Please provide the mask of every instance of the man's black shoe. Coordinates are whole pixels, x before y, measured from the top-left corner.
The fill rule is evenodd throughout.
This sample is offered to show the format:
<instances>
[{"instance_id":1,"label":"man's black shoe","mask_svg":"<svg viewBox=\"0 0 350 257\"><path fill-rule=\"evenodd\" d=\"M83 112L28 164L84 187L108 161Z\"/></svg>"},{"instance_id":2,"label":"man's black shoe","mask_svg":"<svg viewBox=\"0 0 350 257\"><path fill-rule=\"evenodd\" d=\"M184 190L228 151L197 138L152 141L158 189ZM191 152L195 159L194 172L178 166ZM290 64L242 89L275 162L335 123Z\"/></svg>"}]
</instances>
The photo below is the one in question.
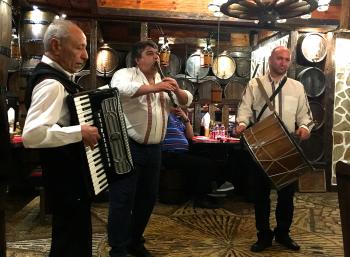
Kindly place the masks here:
<instances>
[{"instance_id":1,"label":"man's black shoe","mask_svg":"<svg viewBox=\"0 0 350 257\"><path fill-rule=\"evenodd\" d=\"M142 244L135 246L131 246L127 247L127 252L135 257L154 257L145 247L143 244Z\"/></svg>"},{"instance_id":2,"label":"man's black shoe","mask_svg":"<svg viewBox=\"0 0 350 257\"><path fill-rule=\"evenodd\" d=\"M260 252L271 246L272 246L272 239L270 240L265 240L259 239L257 242L252 245L250 250L253 252Z\"/></svg>"},{"instance_id":3,"label":"man's black shoe","mask_svg":"<svg viewBox=\"0 0 350 257\"><path fill-rule=\"evenodd\" d=\"M291 250L296 251L300 250L300 246L291 238L290 237L289 235L284 235L286 236L275 236L275 241L280 244Z\"/></svg>"}]
</instances>

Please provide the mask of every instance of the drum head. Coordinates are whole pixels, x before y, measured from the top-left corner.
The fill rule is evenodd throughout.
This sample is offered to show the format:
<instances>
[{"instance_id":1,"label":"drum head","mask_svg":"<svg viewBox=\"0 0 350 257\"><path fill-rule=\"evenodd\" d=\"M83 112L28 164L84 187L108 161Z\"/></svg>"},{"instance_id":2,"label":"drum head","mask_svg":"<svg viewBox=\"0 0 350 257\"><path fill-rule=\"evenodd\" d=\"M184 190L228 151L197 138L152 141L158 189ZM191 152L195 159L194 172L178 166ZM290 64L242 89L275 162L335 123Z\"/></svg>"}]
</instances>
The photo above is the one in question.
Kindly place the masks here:
<instances>
[{"instance_id":1,"label":"drum head","mask_svg":"<svg viewBox=\"0 0 350 257\"><path fill-rule=\"evenodd\" d=\"M312 114L315 125L313 128L313 130L317 130L323 126L325 117L325 108L318 102L314 101L310 101L309 104Z\"/></svg>"},{"instance_id":2,"label":"drum head","mask_svg":"<svg viewBox=\"0 0 350 257\"><path fill-rule=\"evenodd\" d=\"M220 79L228 79L232 77L235 72L236 68L236 64L233 58L229 56L225 55L221 55L216 58L215 58L213 63L212 70L215 76Z\"/></svg>"},{"instance_id":3,"label":"drum head","mask_svg":"<svg viewBox=\"0 0 350 257\"><path fill-rule=\"evenodd\" d=\"M242 97L243 93L245 89L245 85L242 84L236 81L230 81L225 87L224 91L224 95L226 100L235 100L240 101Z\"/></svg>"},{"instance_id":4,"label":"drum head","mask_svg":"<svg viewBox=\"0 0 350 257\"><path fill-rule=\"evenodd\" d=\"M189 91L193 96L195 91L193 83L183 74L178 74L175 78L178 84L181 89Z\"/></svg>"},{"instance_id":5,"label":"drum head","mask_svg":"<svg viewBox=\"0 0 350 257\"><path fill-rule=\"evenodd\" d=\"M325 38L320 34L318 33L310 33L305 35L300 38L301 43L300 44L300 49L301 53L303 56L308 62L315 63L321 62L325 57L327 53L327 46Z\"/></svg>"},{"instance_id":6,"label":"drum head","mask_svg":"<svg viewBox=\"0 0 350 257\"><path fill-rule=\"evenodd\" d=\"M300 72L297 78L304 86L306 93L309 97L317 97L319 96L324 92L325 88L325 76L323 72L319 69L315 67L309 67Z\"/></svg>"},{"instance_id":7,"label":"drum head","mask_svg":"<svg viewBox=\"0 0 350 257\"><path fill-rule=\"evenodd\" d=\"M200 79L204 78L209 73L209 69L210 68L206 67L207 68L201 67L201 58L199 54L193 54L187 59L186 66L186 72L189 76L193 78Z\"/></svg>"},{"instance_id":8,"label":"drum head","mask_svg":"<svg viewBox=\"0 0 350 257\"><path fill-rule=\"evenodd\" d=\"M174 54L170 53L169 65L165 67L161 67L164 74L166 76L174 77L175 76L180 72L181 68L181 62L179 58Z\"/></svg>"}]
</instances>

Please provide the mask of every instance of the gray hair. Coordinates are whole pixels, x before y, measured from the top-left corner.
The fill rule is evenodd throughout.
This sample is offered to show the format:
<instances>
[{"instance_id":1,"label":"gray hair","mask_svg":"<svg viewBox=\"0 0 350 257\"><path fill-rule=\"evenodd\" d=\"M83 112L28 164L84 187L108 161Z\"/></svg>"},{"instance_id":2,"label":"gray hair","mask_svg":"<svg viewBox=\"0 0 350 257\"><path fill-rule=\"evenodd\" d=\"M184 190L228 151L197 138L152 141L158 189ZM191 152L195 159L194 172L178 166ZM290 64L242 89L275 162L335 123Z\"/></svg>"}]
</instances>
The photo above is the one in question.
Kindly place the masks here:
<instances>
[{"instance_id":1,"label":"gray hair","mask_svg":"<svg viewBox=\"0 0 350 257\"><path fill-rule=\"evenodd\" d=\"M59 19L55 19L48 27L44 35L43 43L45 52L50 51L51 47L50 43L53 38L60 40L65 39L69 37L69 28L72 26L76 26L74 23L68 20Z\"/></svg>"},{"instance_id":2,"label":"gray hair","mask_svg":"<svg viewBox=\"0 0 350 257\"><path fill-rule=\"evenodd\" d=\"M134 44L131 51L132 65L135 66L136 66L135 58L136 59L142 58L141 57L141 55L144 50L146 47L150 47L158 50L158 46L157 45L154 41L150 40L146 40L144 41L140 41Z\"/></svg>"}]
</instances>

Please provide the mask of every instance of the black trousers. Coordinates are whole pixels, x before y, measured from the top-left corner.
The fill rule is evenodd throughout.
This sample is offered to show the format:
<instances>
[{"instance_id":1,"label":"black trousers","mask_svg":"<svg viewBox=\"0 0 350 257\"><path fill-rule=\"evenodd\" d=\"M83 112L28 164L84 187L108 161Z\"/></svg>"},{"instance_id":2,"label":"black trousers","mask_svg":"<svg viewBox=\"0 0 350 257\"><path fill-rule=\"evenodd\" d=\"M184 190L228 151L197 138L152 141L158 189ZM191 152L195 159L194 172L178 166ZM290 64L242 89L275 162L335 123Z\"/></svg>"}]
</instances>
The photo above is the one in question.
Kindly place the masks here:
<instances>
[{"instance_id":1,"label":"black trousers","mask_svg":"<svg viewBox=\"0 0 350 257\"><path fill-rule=\"evenodd\" d=\"M52 239L49 257L92 257L92 235L91 214L90 210L91 204L91 200L84 182L84 173L88 173L80 159L80 154L82 149L79 144L73 144L60 147L40 150L41 155L43 170L44 183L48 201L52 214Z\"/></svg>"},{"instance_id":2,"label":"black trousers","mask_svg":"<svg viewBox=\"0 0 350 257\"><path fill-rule=\"evenodd\" d=\"M130 139L130 147L135 169L132 173L115 179L109 186L109 195L110 199L109 203L108 230L108 240L111 247L110 256L113 257L126 256L126 249L128 245L140 245L144 243L143 234L147 225L157 198L159 182L159 176L161 160L161 148L160 144L148 145L139 144Z\"/></svg>"},{"instance_id":3,"label":"black trousers","mask_svg":"<svg viewBox=\"0 0 350 257\"><path fill-rule=\"evenodd\" d=\"M254 202L255 212L256 228L260 234L271 233L270 224L270 206L271 202L270 197L271 187L270 182L267 176L261 168L256 165L254 183L255 187ZM275 233L282 235L288 234L293 219L294 205L293 200L296 187L296 183L293 183L276 192L278 196L277 200L277 204L275 214L277 225L275 229Z\"/></svg>"}]
</instances>

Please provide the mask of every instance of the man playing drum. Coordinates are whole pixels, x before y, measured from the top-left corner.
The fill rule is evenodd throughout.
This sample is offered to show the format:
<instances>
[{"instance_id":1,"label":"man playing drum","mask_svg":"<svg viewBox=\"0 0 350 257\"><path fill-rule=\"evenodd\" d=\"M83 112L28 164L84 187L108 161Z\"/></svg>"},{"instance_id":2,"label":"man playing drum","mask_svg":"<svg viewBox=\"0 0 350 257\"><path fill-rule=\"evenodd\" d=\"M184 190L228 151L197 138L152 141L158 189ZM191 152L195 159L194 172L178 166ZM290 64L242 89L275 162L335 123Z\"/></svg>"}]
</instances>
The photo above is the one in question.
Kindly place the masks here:
<instances>
[{"instance_id":1,"label":"man playing drum","mask_svg":"<svg viewBox=\"0 0 350 257\"><path fill-rule=\"evenodd\" d=\"M269 98L275 90L281 86L281 89L271 102L275 112L279 115L288 130L289 133L293 133L301 140L305 140L309 138L311 130L313 126L312 116L304 89L303 85L299 82L293 79L287 78L286 74L290 64L291 58L290 51L286 47L278 46L273 50L269 59L269 72L259 78ZM275 236L275 241L288 248L295 251L299 250L300 246L289 236L289 230L292 222L294 209L293 200L296 184L292 183L277 191L278 196L276 210L276 218L277 226L272 232L269 221L270 211L270 195L271 187L270 182L262 170L258 168L254 175L255 185L255 197L254 202L257 233L258 241L251 246L251 251L256 252L260 252L272 245L272 241ZM236 120L238 124L235 131L239 135L252 123L262 110L261 121L273 113L267 108L263 110L266 101L256 79L252 79L248 84L242 98L238 111Z\"/></svg>"}]
</instances>

